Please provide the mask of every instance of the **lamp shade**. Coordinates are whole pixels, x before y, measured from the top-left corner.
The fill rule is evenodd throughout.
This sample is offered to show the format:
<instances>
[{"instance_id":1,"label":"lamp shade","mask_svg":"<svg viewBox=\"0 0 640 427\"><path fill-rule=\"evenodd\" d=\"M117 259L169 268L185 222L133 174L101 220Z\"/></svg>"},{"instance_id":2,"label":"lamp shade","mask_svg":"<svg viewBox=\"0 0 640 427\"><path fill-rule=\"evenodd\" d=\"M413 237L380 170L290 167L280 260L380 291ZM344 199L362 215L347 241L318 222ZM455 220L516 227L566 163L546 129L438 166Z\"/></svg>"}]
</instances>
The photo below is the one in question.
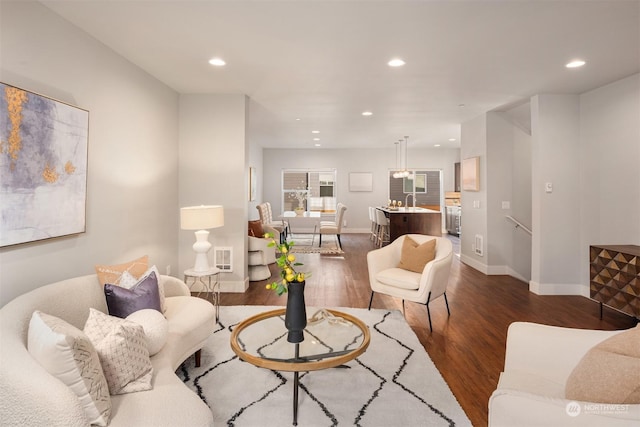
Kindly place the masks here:
<instances>
[{"instance_id":1,"label":"lamp shade","mask_svg":"<svg viewBox=\"0 0 640 427\"><path fill-rule=\"evenodd\" d=\"M202 230L220 227L224 225L224 213L223 206L216 205L184 207L180 209L180 217L181 229L188 230Z\"/></svg>"}]
</instances>

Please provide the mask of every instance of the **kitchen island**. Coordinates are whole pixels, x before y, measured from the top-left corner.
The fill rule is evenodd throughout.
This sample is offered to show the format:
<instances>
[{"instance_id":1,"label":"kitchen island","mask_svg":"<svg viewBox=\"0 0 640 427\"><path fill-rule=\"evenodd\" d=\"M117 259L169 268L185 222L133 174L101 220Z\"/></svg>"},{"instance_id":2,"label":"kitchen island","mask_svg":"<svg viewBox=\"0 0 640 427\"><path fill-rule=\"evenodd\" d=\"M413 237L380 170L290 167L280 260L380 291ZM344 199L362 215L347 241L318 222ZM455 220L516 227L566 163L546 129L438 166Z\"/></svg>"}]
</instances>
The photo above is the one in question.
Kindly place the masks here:
<instances>
[{"instance_id":1,"label":"kitchen island","mask_svg":"<svg viewBox=\"0 0 640 427\"><path fill-rule=\"evenodd\" d=\"M400 236L406 234L422 234L436 236L442 236L442 220L440 211L417 207L403 207L394 209L385 207L379 207L385 214L389 220L389 234L391 243Z\"/></svg>"}]
</instances>

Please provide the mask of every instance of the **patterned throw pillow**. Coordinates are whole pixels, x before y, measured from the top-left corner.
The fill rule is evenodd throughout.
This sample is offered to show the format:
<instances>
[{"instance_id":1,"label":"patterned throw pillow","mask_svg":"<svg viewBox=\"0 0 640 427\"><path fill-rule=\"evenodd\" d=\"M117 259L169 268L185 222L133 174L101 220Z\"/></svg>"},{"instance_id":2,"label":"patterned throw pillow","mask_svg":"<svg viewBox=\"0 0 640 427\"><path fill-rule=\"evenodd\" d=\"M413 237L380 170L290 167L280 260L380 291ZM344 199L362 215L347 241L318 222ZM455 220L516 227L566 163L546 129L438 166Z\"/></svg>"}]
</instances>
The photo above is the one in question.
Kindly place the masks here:
<instances>
[{"instance_id":1,"label":"patterned throw pillow","mask_svg":"<svg viewBox=\"0 0 640 427\"><path fill-rule=\"evenodd\" d=\"M110 315L125 318L132 313L139 310L148 308L157 310L161 313L161 308L158 283L155 273L151 271L150 275L145 278L130 289L115 285L109 284L104 285L104 291L109 313Z\"/></svg>"},{"instance_id":2,"label":"patterned throw pillow","mask_svg":"<svg viewBox=\"0 0 640 427\"><path fill-rule=\"evenodd\" d=\"M418 273L422 273L427 263L435 259L436 245L436 239L429 240L419 245L419 244L409 237L407 235L403 242L400 261L398 268L404 269Z\"/></svg>"},{"instance_id":3,"label":"patterned throw pillow","mask_svg":"<svg viewBox=\"0 0 640 427\"><path fill-rule=\"evenodd\" d=\"M147 255L126 263L115 265L96 265L95 268L101 287L108 283L119 285L121 274L126 271L128 272L136 278L139 278L148 268L148 256Z\"/></svg>"},{"instance_id":4,"label":"patterned throw pillow","mask_svg":"<svg viewBox=\"0 0 640 427\"><path fill-rule=\"evenodd\" d=\"M90 339L97 351L111 395L150 390L153 370L148 351L144 331L142 326L131 321L107 315L95 309L90 309L90 314L83 331Z\"/></svg>"},{"instance_id":5,"label":"patterned throw pillow","mask_svg":"<svg viewBox=\"0 0 640 427\"><path fill-rule=\"evenodd\" d=\"M136 286L140 283L144 281L152 272L155 273L157 280L159 294L160 298L161 312L164 313L166 312L166 308L164 287L162 283L160 274L156 266L152 265L138 280L133 275L126 271L121 276L119 285L127 289L131 289Z\"/></svg>"},{"instance_id":6,"label":"patterned throw pillow","mask_svg":"<svg viewBox=\"0 0 640 427\"><path fill-rule=\"evenodd\" d=\"M48 372L63 382L77 395L88 421L92 424L103 426L108 425L112 407L107 382L103 373L97 352L88 337L81 331L63 320L35 310L30 321L28 333L28 351Z\"/></svg>"}]
</instances>

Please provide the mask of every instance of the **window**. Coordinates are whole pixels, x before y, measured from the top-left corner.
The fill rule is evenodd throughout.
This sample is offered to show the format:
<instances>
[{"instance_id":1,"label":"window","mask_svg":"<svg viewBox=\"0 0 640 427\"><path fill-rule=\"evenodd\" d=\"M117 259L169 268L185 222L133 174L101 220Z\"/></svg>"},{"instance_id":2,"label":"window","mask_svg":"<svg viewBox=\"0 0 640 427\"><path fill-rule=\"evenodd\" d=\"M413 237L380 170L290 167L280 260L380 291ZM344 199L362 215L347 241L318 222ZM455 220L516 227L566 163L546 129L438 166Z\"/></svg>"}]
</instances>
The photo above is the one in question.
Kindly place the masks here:
<instances>
[{"instance_id":1,"label":"window","mask_svg":"<svg viewBox=\"0 0 640 427\"><path fill-rule=\"evenodd\" d=\"M299 206L308 211L334 212L336 204L336 169L285 169L282 175L282 211L290 211Z\"/></svg>"}]
</instances>

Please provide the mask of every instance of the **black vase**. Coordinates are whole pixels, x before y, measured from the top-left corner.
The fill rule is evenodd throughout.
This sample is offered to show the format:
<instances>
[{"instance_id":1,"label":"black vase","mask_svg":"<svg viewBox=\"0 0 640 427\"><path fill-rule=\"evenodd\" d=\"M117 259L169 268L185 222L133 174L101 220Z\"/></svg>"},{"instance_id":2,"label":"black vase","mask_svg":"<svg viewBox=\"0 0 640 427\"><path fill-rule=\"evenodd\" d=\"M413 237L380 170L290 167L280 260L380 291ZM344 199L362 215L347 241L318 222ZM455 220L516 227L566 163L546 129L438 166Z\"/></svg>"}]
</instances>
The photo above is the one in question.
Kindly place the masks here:
<instances>
[{"instance_id":1,"label":"black vase","mask_svg":"<svg viewBox=\"0 0 640 427\"><path fill-rule=\"evenodd\" d=\"M307 319L304 295L305 281L301 282L292 282L288 284L287 301L285 316L285 325L288 331L287 341L291 343L301 343L304 339L304 335L303 331L307 324Z\"/></svg>"}]
</instances>

